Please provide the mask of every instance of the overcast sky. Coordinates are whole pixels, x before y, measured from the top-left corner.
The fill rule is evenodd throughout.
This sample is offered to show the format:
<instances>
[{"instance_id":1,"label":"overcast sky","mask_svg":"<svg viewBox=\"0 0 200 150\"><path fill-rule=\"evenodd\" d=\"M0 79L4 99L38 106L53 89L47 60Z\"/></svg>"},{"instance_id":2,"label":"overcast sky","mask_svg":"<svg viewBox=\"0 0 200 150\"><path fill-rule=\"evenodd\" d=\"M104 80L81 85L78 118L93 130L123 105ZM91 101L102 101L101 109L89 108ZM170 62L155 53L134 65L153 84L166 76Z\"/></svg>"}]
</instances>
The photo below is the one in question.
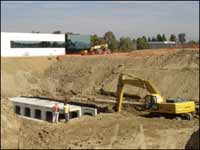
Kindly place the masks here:
<instances>
[{"instance_id":1,"label":"overcast sky","mask_svg":"<svg viewBox=\"0 0 200 150\"><path fill-rule=\"evenodd\" d=\"M1 31L8 32L24 32L39 31L43 33L50 33L56 30L60 30L63 32L73 32L83 34L97 34L101 37L106 31L111 30L118 38L122 36L128 36L132 38L136 38L143 35L152 37L158 33L165 33L167 37L172 33L178 34L185 31L187 40L199 40L199 1L179 1L173 2L167 1L161 2L163 1L145 1L141 2L137 1L107 1L92 2L86 1L78 2L76 1L72 2L38 1L33 1L27 2L23 1L19 2L11 1L1 1Z\"/></svg>"}]
</instances>

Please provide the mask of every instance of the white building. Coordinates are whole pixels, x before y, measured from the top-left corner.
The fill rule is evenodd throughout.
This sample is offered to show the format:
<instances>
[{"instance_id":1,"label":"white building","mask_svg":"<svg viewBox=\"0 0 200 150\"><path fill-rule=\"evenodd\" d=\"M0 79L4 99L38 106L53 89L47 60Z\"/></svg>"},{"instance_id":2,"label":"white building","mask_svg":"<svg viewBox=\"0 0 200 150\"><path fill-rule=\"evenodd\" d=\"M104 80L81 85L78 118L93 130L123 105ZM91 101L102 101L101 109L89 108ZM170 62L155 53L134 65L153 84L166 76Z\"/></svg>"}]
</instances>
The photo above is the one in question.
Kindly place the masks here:
<instances>
[{"instance_id":1,"label":"white building","mask_svg":"<svg viewBox=\"0 0 200 150\"><path fill-rule=\"evenodd\" d=\"M175 48L176 46L176 42L170 41L165 41L161 42L155 41L151 41L153 42L148 42L149 48L153 49L160 48Z\"/></svg>"},{"instance_id":2,"label":"white building","mask_svg":"<svg viewBox=\"0 0 200 150\"><path fill-rule=\"evenodd\" d=\"M60 55L64 55L65 53L65 48L63 45L65 42L65 35L63 34L51 34L31 33L15 33L5 32L1 32L1 55L2 57L23 56L43 56Z\"/></svg>"}]
</instances>

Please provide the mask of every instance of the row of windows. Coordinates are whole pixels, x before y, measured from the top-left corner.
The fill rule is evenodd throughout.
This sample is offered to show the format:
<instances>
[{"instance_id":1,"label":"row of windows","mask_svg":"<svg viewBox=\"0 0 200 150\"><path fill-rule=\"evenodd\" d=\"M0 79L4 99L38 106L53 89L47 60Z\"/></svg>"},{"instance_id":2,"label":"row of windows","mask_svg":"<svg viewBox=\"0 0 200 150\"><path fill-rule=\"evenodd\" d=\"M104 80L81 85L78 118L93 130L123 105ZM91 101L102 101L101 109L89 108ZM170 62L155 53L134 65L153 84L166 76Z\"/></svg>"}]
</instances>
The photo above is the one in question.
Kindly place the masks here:
<instances>
[{"instance_id":1,"label":"row of windows","mask_svg":"<svg viewBox=\"0 0 200 150\"><path fill-rule=\"evenodd\" d=\"M72 41L62 42L55 42L43 41L39 42L31 41L11 41L11 48L65 48L69 50L75 50L88 49L90 47L90 43L86 43L81 41L77 41L73 42Z\"/></svg>"},{"instance_id":2,"label":"row of windows","mask_svg":"<svg viewBox=\"0 0 200 150\"><path fill-rule=\"evenodd\" d=\"M90 36L82 35L67 35L65 36L65 40L64 42L52 41L11 41L11 48L64 48L69 51L72 50L78 50L89 49L91 41L90 40Z\"/></svg>"},{"instance_id":3,"label":"row of windows","mask_svg":"<svg viewBox=\"0 0 200 150\"><path fill-rule=\"evenodd\" d=\"M51 123L52 119L52 112L50 111L46 111L45 118L46 121L50 121ZM29 107L25 107L24 110L24 116L29 117L31 117L31 109ZM35 109L34 112L34 118L39 119L41 119L41 110L37 109ZM19 112L21 112L21 107L19 106L15 106L15 113L19 115L23 115ZM70 114L70 118L74 118L78 117L78 116L77 112L71 112ZM64 119L64 114L59 114L59 119Z\"/></svg>"},{"instance_id":4,"label":"row of windows","mask_svg":"<svg viewBox=\"0 0 200 150\"><path fill-rule=\"evenodd\" d=\"M149 44L149 47L152 48L175 48L176 46L176 44Z\"/></svg>"},{"instance_id":5,"label":"row of windows","mask_svg":"<svg viewBox=\"0 0 200 150\"><path fill-rule=\"evenodd\" d=\"M67 35L65 36L66 50L70 51L77 50L89 49L90 48L90 44L91 42L90 36L84 35Z\"/></svg>"},{"instance_id":6,"label":"row of windows","mask_svg":"<svg viewBox=\"0 0 200 150\"><path fill-rule=\"evenodd\" d=\"M35 109L34 114L34 118L39 119L41 119L41 110L37 109ZM24 116L29 117L31 117L31 112L30 108L26 107L24 109ZM47 111L46 114L46 120L50 121L52 119L52 112ZM15 110L16 114L22 115L20 113L21 109L20 106L15 106ZM48 117L50 117L51 115L51 118Z\"/></svg>"},{"instance_id":7,"label":"row of windows","mask_svg":"<svg viewBox=\"0 0 200 150\"><path fill-rule=\"evenodd\" d=\"M55 42L41 41L42 42L28 41L29 42L25 41L11 41L11 48L65 48L65 42Z\"/></svg>"}]
</instances>

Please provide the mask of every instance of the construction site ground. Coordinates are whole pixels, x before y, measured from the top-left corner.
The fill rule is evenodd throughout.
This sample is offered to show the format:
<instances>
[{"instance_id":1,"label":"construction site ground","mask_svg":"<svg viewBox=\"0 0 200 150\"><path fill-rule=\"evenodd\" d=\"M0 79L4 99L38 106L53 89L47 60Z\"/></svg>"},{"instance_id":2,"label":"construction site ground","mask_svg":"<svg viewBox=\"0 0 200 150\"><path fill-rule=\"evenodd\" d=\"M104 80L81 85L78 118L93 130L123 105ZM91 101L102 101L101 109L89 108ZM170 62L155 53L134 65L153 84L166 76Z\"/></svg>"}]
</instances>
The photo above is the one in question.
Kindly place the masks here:
<instances>
[{"instance_id":1,"label":"construction site ground","mask_svg":"<svg viewBox=\"0 0 200 150\"><path fill-rule=\"evenodd\" d=\"M88 103L97 103L100 98L101 104L111 108L114 103L118 77L120 73L125 73L134 74L149 80L153 82L165 98L176 97L181 97L193 100L198 104L199 100L199 49L161 49L159 50L144 50L127 53L117 53L106 55L83 56L79 55L70 55L55 57L41 57L1 58L1 148L29 148L33 149L40 148L120 148L177 148L184 148L189 141L189 146L198 146L199 137L195 136L191 139L193 133L198 134L199 124L199 118L198 114L192 121L161 118L150 118L144 116L145 112L135 110L134 107L123 107L122 113L101 113L95 117L89 116L85 116L73 119L68 123L61 122L57 124L52 123L21 118L14 114L12 104L7 98L17 96L43 97L62 100L68 96L75 101L84 101ZM126 102L134 103L143 103L143 98L147 93L145 90L127 86L125 89L125 98Z\"/></svg>"}]
</instances>

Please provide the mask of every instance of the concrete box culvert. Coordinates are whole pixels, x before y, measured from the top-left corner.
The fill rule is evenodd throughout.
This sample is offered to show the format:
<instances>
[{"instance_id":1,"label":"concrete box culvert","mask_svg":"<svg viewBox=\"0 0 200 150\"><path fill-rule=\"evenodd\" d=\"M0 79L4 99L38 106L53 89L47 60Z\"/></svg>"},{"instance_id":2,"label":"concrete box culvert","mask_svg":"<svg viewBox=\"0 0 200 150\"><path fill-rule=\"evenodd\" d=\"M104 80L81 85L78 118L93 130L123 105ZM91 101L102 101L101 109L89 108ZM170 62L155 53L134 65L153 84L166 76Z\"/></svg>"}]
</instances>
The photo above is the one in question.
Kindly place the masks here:
<instances>
[{"instance_id":1,"label":"concrete box culvert","mask_svg":"<svg viewBox=\"0 0 200 150\"><path fill-rule=\"evenodd\" d=\"M64 116L63 109L64 103L55 101L51 101L43 99L36 98L20 97L13 97L8 99L13 102L14 106L14 110L16 114L21 116L30 118L42 120L52 122L53 114L53 107L55 103L57 103L59 107L59 119L60 121L64 120ZM85 107L69 104L70 112L70 119L81 117L83 115L97 116L97 109L95 108L89 107Z\"/></svg>"}]
</instances>

